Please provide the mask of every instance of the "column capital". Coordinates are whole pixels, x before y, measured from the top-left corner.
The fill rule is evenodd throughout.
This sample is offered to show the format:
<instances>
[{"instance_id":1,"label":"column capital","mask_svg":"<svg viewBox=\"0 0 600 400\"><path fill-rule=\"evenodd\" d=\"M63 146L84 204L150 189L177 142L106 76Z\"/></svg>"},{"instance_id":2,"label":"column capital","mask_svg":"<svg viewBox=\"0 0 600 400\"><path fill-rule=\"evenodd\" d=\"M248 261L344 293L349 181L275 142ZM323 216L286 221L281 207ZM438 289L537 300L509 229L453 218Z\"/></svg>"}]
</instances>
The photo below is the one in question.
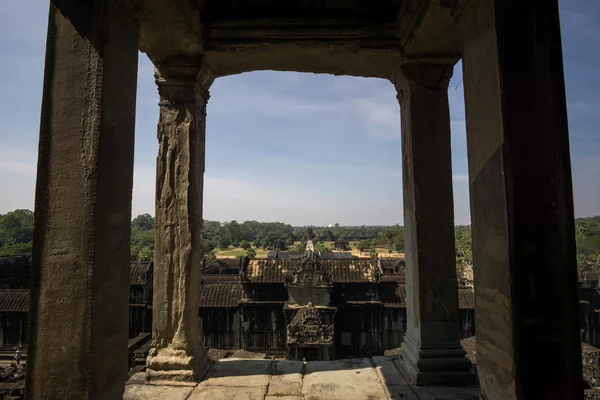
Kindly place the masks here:
<instances>
[{"instance_id":1,"label":"column capital","mask_svg":"<svg viewBox=\"0 0 600 400\"><path fill-rule=\"evenodd\" d=\"M186 59L175 58L161 64L156 64L154 72L160 98L159 106L170 106L197 103L206 104L210 96L209 89L215 78L211 70L204 64L194 61Z\"/></svg>"},{"instance_id":2,"label":"column capital","mask_svg":"<svg viewBox=\"0 0 600 400\"><path fill-rule=\"evenodd\" d=\"M449 64L401 64L396 70L393 76L393 82L398 93L397 97L399 101L413 94L416 89L421 88L431 90L442 90L447 91L450 79L453 74L453 65Z\"/></svg>"}]
</instances>

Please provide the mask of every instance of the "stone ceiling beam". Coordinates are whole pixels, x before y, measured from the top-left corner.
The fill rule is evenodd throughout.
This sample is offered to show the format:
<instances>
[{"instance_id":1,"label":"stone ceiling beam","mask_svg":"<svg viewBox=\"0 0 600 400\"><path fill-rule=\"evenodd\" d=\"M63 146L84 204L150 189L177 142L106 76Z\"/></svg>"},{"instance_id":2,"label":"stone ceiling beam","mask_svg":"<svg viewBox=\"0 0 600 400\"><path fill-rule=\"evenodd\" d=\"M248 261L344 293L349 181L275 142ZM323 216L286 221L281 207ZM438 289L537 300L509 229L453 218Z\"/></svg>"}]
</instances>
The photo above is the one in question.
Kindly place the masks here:
<instances>
[{"instance_id":1,"label":"stone ceiling beam","mask_svg":"<svg viewBox=\"0 0 600 400\"><path fill-rule=\"evenodd\" d=\"M204 49L204 26L200 18L200 12L190 0L128 0L137 11L137 15L141 19L140 40L140 50L146 53L154 63L162 63L174 56L183 56L193 58L201 56Z\"/></svg>"},{"instance_id":2,"label":"stone ceiling beam","mask_svg":"<svg viewBox=\"0 0 600 400\"><path fill-rule=\"evenodd\" d=\"M404 55L408 58L424 58L444 56L459 59L461 46L461 25L463 10L468 0L406 0L398 12L397 24L400 46Z\"/></svg>"}]
</instances>

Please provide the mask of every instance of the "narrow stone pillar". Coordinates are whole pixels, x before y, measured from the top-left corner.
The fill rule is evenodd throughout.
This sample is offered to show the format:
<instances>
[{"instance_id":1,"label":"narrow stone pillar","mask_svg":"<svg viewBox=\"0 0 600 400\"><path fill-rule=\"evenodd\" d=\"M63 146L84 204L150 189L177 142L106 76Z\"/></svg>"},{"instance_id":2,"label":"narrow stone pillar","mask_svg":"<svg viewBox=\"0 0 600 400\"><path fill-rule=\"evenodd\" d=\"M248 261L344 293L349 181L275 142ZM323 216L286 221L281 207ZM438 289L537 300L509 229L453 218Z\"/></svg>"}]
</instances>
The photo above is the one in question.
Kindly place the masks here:
<instances>
[{"instance_id":1,"label":"narrow stone pillar","mask_svg":"<svg viewBox=\"0 0 600 400\"><path fill-rule=\"evenodd\" d=\"M582 371L578 307L573 200L558 4L557 0L537 1L507 1L479 0L464 28L463 60L475 286L477 353L477 364L483 399L582 399Z\"/></svg>"},{"instance_id":2,"label":"narrow stone pillar","mask_svg":"<svg viewBox=\"0 0 600 400\"><path fill-rule=\"evenodd\" d=\"M205 163L205 139L206 107L209 96L208 90L214 79L209 70L184 60L173 60L167 65L156 66L156 80L160 96L160 114L158 128L159 152L157 160L156 207L156 229L154 273L153 326L153 344L147 363L147 377L152 382L198 382L211 364L203 345L199 325L199 273L202 259L201 246L203 179Z\"/></svg>"},{"instance_id":3,"label":"narrow stone pillar","mask_svg":"<svg viewBox=\"0 0 600 400\"><path fill-rule=\"evenodd\" d=\"M31 294L26 393L27 399L122 399L127 373L128 315L131 205L133 177L134 136L139 26L122 7L122 2L101 0L91 1L67 0L50 2L40 133L31 282Z\"/></svg>"},{"instance_id":4,"label":"narrow stone pillar","mask_svg":"<svg viewBox=\"0 0 600 400\"><path fill-rule=\"evenodd\" d=\"M413 65L402 65L395 74L394 83L397 88L401 111L403 169L404 226L405 232L406 266L407 327L402 348L403 365L415 385L466 385L475 383L474 375L470 372L471 364L460 344L460 318L458 306L458 291L455 258L450 123L447 89L453 69L451 65Z\"/></svg>"}]
</instances>

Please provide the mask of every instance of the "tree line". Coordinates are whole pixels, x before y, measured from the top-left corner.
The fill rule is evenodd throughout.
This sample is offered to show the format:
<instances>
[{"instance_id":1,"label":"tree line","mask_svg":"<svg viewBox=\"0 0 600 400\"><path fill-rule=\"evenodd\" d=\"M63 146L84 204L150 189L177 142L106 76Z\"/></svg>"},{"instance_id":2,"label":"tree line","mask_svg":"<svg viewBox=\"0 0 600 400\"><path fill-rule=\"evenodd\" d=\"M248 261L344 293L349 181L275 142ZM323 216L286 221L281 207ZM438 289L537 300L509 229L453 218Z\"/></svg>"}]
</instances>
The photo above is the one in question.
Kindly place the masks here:
<instances>
[{"instance_id":1,"label":"tree line","mask_svg":"<svg viewBox=\"0 0 600 400\"><path fill-rule=\"evenodd\" d=\"M247 221L240 223L236 221L223 222L206 220L203 224L202 235L202 252L210 258L214 256L215 251L233 246L245 249L250 255L255 254L255 249L262 249L286 251L303 251L307 239L312 239L317 251L344 250L351 247L367 252L375 249L404 252L404 228L398 225L390 226L342 226L336 224L325 227L308 226L298 227L279 222L269 222ZM33 212L25 209L18 209L0 216L0 255L30 254L32 249L33 229ZM595 265L600 264L600 216L576 219L577 262L580 271L590 270ZM132 219L131 236L131 257L136 260L148 260L153 257L154 247L154 217L149 214L142 214ZM455 237L457 265L471 262L472 258L471 226L455 226Z\"/></svg>"}]
</instances>

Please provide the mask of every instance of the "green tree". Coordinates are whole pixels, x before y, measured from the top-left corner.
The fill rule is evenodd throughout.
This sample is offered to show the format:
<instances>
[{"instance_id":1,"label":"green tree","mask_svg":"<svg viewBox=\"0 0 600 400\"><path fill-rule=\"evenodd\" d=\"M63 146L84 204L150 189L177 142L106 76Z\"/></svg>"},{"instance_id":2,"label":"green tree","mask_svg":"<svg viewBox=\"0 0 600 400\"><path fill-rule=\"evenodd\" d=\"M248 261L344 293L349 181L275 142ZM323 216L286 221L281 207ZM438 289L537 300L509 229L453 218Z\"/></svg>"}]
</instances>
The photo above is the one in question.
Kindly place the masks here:
<instances>
[{"instance_id":1,"label":"green tree","mask_svg":"<svg viewBox=\"0 0 600 400\"><path fill-rule=\"evenodd\" d=\"M403 252L404 250L404 232L402 228L402 231L394 236L394 249L399 252Z\"/></svg>"},{"instance_id":2,"label":"green tree","mask_svg":"<svg viewBox=\"0 0 600 400\"><path fill-rule=\"evenodd\" d=\"M254 259L256 256L256 250L251 248L248 248L246 252L246 256L250 258L250 259Z\"/></svg>"},{"instance_id":3,"label":"green tree","mask_svg":"<svg viewBox=\"0 0 600 400\"><path fill-rule=\"evenodd\" d=\"M357 248L362 252L363 252L371 247L371 241L367 239L363 239L365 240L360 240L357 244Z\"/></svg>"},{"instance_id":4,"label":"green tree","mask_svg":"<svg viewBox=\"0 0 600 400\"><path fill-rule=\"evenodd\" d=\"M321 253L322 252L328 252L330 251L329 247L322 242L317 242L314 246L316 251Z\"/></svg>"},{"instance_id":5,"label":"green tree","mask_svg":"<svg viewBox=\"0 0 600 400\"><path fill-rule=\"evenodd\" d=\"M251 248L251 246L249 242L245 240L242 240L240 243L240 247L245 250L247 250Z\"/></svg>"},{"instance_id":6,"label":"green tree","mask_svg":"<svg viewBox=\"0 0 600 400\"><path fill-rule=\"evenodd\" d=\"M0 246L31 243L33 236L33 228L34 216L32 211L25 209L17 209L2 216L0 220Z\"/></svg>"},{"instance_id":7,"label":"green tree","mask_svg":"<svg viewBox=\"0 0 600 400\"><path fill-rule=\"evenodd\" d=\"M226 235L231 243L240 241L242 238L241 230L240 225L236 222L238 221L233 220L228 223L225 224Z\"/></svg>"},{"instance_id":8,"label":"green tree","mask_svg":"<svg viewBox=\"0 0 600 400\"><path fill-rule=\"evenodd\" d=\"M223 249L227 249L230 245L231 243L228 237L224 236L220 237L218 242L219 248Z\"/></svg>"},{"instance_id":9,"label":"green tree","mask_svg":"<svg viewBox=\"0 0 600 400\"><path fill-rule=\"evenodd\" d=\"M587 222L583 221L581 222L579 222L576 226L576 233L579 238L584 238L586 235L588 231L589 227Z\"/></svg>"},{"instance_id":10,"label":"green tree","mask_svg":"<svg viewBox=\"0 0 600 400\"><path fill-rule=\"evenodd\" d=\"M294 245L294 251L299 252L303 252L306 248L306 243L304 243L301 241Z\"/></svg>"},{"instance_id":11,"label":"green tree","mask_svg":"<svg viewBox=\"0 0 600 400\"><path fill-rule=\"evenodd\" d=\"M148 247L143 247L141 248L140 248L135 259L139 260L140 261L149 261L153 259L154 251Z\"/></svg>"},{"instance_id":12,"label":"green tree","mask_svg":"<svg viewBox=\"0 0 600 400\"><path fill-rule=\"evenodd\" d=\"M139 215L132 220L132 229L137 227L143 230L149 230L154 229L155 220L154 219L150 214L146 213L144 214Z\"/></svg>"},{"instance_id":13,"label":"green tree","mask_svg":"<svg viewBox=\"0 0 600 400\"><path fill-rule=\"evenodd\" d=\"M393 228L389 228L384 231L384 235L387 241L387 248L391 250L394 246L394 238L396 234L395 230Z\"/></svg>"},{"instance_id":14,"label":"green tree","mask_svg":"<svg viewBox=\"0 0 600 400\"><path fill-rule=\"evenodd\" d=\"M31 254L32 250L32 242L27 243L17 243L19 244L0 246L0 256L4 256L20 254Z\"/></svg>"}]
</instances>

